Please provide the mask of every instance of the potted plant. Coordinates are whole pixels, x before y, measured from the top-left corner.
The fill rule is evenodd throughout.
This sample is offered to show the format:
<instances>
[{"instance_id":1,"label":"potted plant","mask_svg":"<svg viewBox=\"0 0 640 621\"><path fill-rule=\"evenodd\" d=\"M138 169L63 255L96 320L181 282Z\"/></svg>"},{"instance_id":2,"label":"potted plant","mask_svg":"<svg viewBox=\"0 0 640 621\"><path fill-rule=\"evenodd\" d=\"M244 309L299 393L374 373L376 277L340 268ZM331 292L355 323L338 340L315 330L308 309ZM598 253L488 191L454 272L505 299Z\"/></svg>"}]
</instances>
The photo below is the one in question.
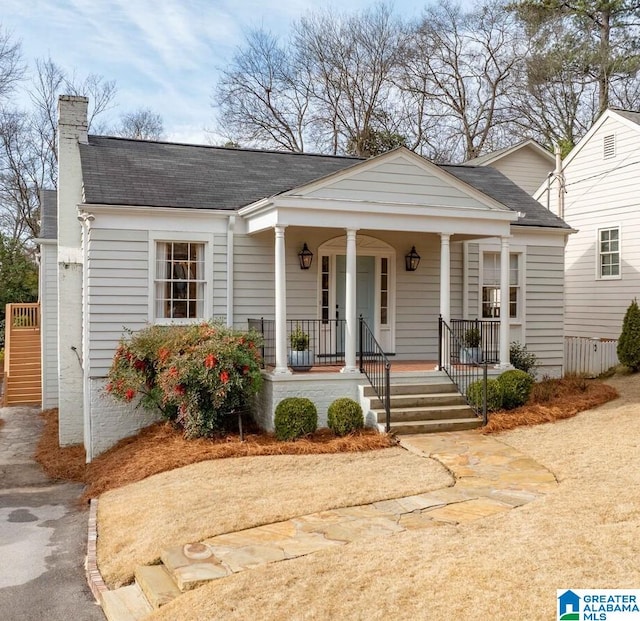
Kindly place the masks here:
<instances>
[{"instance_id":1,"label":"potted plant","mask_svg":"<svg viewBox=\"0 0 640 621\"><path fill-rule=\"evenodd\" d=\"M298 324L290 335L290 342L291 348L289 352L289 364L294 371L309 371L314 363L314 354L309 348L309 334L303 330Z\"/></svg>"},{"instance_id":2,"label":"potted plant","mask_svg":"<svg viewBox=\"0 0 640 621\"><path fill-rule=\"evenodd\" d=\"M480 346L481 340L481 333L479 327L468 328L464 334L462 341L462 347L460 353L460 362L464 364L479 363L482 361L482 350Z\"/></svg>"}]
</instances>

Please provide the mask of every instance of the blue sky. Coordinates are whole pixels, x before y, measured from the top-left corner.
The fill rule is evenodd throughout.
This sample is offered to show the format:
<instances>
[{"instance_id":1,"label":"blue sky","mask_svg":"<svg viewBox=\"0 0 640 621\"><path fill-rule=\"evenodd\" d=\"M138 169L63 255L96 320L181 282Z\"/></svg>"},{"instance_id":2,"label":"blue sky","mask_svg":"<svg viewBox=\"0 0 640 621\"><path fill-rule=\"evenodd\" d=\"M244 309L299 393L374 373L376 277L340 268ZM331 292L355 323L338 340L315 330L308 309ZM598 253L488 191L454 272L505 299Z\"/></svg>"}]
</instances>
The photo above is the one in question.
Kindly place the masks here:
<instances>
[{"instance_id":1,"label":"blue sky","mask_svg":"<svg viewBox=\"0 0 640 621\"><path fill-rule=\"evenodd\" d=\"M187 142L206 142L210 139L204 130L215 126L211 97L217 69L225 65L243 40L243 33L252 28L263 27L283 36L292 21L314 9L335 6L309 0L22 0L2 0L0 24L22 42L23 55L28 62L47 56L70 72L76 71L80 77L92 72L117 81L119 106L110 113L115 118L123 112L147 106L163 116L166 139ZM406 18L419 16L425 3L411 0L396 0L393 5L396 12ZM371 0L342 0L338 5L343 12L361 9L371 4Z\"/></svg>"}]
</instances>

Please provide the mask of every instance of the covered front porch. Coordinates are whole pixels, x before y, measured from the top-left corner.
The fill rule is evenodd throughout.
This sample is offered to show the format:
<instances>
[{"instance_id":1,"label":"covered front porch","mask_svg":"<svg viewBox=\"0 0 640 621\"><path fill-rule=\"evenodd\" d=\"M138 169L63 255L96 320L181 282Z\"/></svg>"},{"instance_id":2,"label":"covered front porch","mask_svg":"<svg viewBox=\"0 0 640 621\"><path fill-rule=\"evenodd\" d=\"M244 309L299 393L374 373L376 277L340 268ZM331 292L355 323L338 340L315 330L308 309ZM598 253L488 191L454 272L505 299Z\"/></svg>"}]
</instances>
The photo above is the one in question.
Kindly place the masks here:
<instances>
[{"instance_id":1,"label":"covered front porch","mask_svg":"<svg viewBox=\"0 0 640 621\"><path fill-rule=\"evenodd\" d=\"M462 346L477 349L480 343L470 344L467 337L475 330L484 352L482 360L502 369L509 366L509 313L495 313L490 320L477 321L481 302L476 266L475 282L471 282L466 254L467 242L490 242L499 263L499 282L494 283L494 294L497 300L510 300L510 224L519 218L518 214L474 187L407 150L399 149L290 191L261 200L240 210L243 232L268 253L273 275L272 304L264 304L265 314L246 314L249 325L263 333L265 370L274 389L265 406L271 412L280 394L302 394L299 388L305 385L309 393L321 392L329 379L342 387L342 396L355 396L360 385L369 381L382 400L391 393L382 378L401 364L421 365L426 373L440 371L447 366L464 364ZM452 344L444 347L443 329ZM287 378L295 380L284 390ZM318 392L310 382L319 381ZM305 380L296 370L305 370Z\"/></svg>"}]
</instances>

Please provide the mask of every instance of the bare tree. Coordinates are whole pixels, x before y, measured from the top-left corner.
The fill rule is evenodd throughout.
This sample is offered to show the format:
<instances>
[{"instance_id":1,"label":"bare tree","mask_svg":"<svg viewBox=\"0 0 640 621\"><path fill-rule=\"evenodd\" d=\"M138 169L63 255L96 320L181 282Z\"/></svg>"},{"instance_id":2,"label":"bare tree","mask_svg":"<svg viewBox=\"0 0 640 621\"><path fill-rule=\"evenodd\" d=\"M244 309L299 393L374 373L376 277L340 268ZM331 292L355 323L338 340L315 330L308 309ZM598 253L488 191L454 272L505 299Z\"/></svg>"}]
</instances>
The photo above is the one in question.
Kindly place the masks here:
<instances>
[{"instance_id":1,"label":"bare tree","mask_svg":"<svg viewBox=\"0 0 640 621\"><path fill-rule=\"evenodd\" d=\"M469 159L477 156L490 144L493 148L497 140L497 128L508 121L508 93L514 86L513 76L524 57L524 40L511 15L507 14L501 4L491 1L469 12L464 12L459 5L443 0L437 4L429 6L415 29L399 83L402 88L420 102L420 113L433 121L437 118L440 129L437 136L422 135L427 151L436 154L445 146L449 156Z\"/></svg>"},{"instance_id":2,"label":"bare tree","mask_svg":"<svg viewBox=\"0 0 640 621\"><path fill-rule=\"evenodd\" d=\"M164 135L164 124L161 116L148 108L140 108L132 112L126 113L121 116L119 124L112 133L117 136L141 140L161 140Z\"/></svg>"},{"instance_id":3,"label":"bare tree","mask_svg":"<svg viewBox=\"0 0 640 621\"><path fill-rule=\"evenodd\" d=\"M0 26L0 101L8 95L23 77L24 73L24 65L22 60L20 43L13 40L10 34Z\"/></svg>"},{"instance_id":4,"label":"bare tree","mask_svg":"<svg viewBox=\"0 0 640 621\"><path fill-rule=\"evenodd\" d=\"M401 26L384 4L351 16L342 16L326 12L312 14L294 24L291 39L283 45L271 35L262 31L254 32L248 36L245 47L236 54L230 67L224 71L213 100L220 110L220 123L223 131L235 141L293 151L302 151L309 148L326 152L343 153L349 148L358 154L367 155L372 136L390 136L397 133L390 112L391 75L399 59L398 52L403 33Z\"/></svg>"},{"instance_id":5,"label":"bare tree","mask_svg":"<svg viewBox=\"0 0 640 621\"><path fill-rule=\"evenodd\" d=\"M296 52L288 46L281 46L277 38L269 33L260 30L249 33L244 47L237 52L229 68L224 70L214 96L214 103L220 110L221 133L228 135L232 142L239 142L299 152L304 150L309 121L310 85L308 77L299 73L299 68L293 60Z\"/></svg>"},{"instance_id":6,"label":"bare tree","mask_svg":"<svg viewBox=\"0 0 640 621\"><path fill-rule=\"evenodd\" d=\"M81 80L74 76L70 77L50 59L36 61L36 73L28 90L31 106L26 110L4 109L0 115L0 227L10 238L26 240L39 235L40 191L46 188L55 188L57 184L57 151L56 147L57 103L58 95L63 93L89 96L91 104L89 122L95 124L100 115L111 106L115 93L115 82L104 81L100 76L90 75Z\"/></svg>"},{"instance_id":7,"label":"bare tree","mask_svg":"<svg viewBox=\"0 0 640 621\"><path fill-rule=\"evenodd\" d=\"M371 135L398 134L397 126L389 125L388 121L393 118L393 74L401 59L401 51L406 35L403 25L393 16L390 6L379 4L367 10L346 17L327 12L313 14L294 23L293 34L298 61L311 80L314 115L314 128L318 142L333 153L344 152L347 148L356 155L370 156Z\"/></svg>"}]
</instances>

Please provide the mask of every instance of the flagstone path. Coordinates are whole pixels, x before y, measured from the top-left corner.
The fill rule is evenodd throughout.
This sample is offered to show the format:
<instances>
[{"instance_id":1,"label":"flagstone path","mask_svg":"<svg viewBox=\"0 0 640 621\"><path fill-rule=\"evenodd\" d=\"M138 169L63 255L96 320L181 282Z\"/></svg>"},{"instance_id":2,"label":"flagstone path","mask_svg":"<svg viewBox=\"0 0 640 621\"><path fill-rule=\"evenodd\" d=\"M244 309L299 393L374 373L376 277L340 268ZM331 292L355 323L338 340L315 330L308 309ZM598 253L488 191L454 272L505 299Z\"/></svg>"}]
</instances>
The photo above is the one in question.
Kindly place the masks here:
<instances>
[{"instance_id":1,"label":"flagstone path","mask_svg":"<svg viewBox=\"0 0 640 621\"><path fill-rule=\"evenodd\" d=\"M385 536L409 530L434 528L446 524L459 524L487 517L525 504L557 488L557 481L552 473L532 459L494 438L471 431L405 436L399 441L403 447L417 454L439 460L455 477L455 485L437 491L363 505L318 512L284 521L213 537L204 541L164 550L162 562L181 592L194 588L204 582L270 563L294 558L361 539Z\"/></svg>"}]
</instances>

